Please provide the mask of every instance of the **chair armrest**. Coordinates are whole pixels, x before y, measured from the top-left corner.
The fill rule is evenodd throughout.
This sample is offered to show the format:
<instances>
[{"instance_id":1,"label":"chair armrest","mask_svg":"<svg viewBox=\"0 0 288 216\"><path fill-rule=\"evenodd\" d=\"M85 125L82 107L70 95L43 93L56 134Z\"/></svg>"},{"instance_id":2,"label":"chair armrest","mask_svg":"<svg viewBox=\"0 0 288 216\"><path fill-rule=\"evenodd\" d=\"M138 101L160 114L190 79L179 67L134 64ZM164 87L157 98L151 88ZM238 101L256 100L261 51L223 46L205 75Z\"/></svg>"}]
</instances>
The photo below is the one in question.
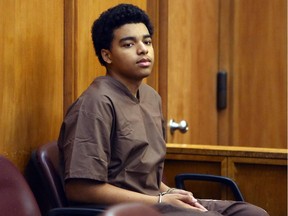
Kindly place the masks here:
<instances>
[{"instance_id":1,"label":"chair armrest","mask_svg":"<svg viewBox=\"0 0 288 216\"><path fill-rule=\"evenodd\" d=\"M185 189L184 182L184 181L189 180L200 180L205 181L216 182L224 184L230 187L235 197L235 200L238 201L244 201L244 199L236 183L231 179L227 177L219 176L216 175L202 174L182 173L184 174L179 174L175 176L175 184L177 188L181 189Z\"/></svg>"}]
</instances>

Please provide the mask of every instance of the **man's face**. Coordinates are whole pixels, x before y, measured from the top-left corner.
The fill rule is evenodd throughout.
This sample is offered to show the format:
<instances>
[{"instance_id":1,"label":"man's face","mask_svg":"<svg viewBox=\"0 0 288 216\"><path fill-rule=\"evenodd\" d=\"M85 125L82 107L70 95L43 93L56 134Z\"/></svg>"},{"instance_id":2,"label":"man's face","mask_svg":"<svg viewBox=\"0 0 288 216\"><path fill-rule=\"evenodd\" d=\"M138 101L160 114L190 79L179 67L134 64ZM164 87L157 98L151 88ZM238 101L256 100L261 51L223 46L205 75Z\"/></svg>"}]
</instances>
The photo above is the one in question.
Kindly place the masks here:
<instances>
[{"instance_id":1,"label":"man's face","mask_svg":"<svg viewBox=\"0 0 288 216\"><path fill-rule=\"evenodd\" d=\"M120 78L130 82L133 81L140 81L144 78L150 75L153 66L154 60L154 50L152 44L152 40L148 30L146 26L142 23L135 24L126 24L122 26L114 31L114 36L109 54L110 61L107 65L109 71L115 74Z\"/></svg>"}]
</instances>

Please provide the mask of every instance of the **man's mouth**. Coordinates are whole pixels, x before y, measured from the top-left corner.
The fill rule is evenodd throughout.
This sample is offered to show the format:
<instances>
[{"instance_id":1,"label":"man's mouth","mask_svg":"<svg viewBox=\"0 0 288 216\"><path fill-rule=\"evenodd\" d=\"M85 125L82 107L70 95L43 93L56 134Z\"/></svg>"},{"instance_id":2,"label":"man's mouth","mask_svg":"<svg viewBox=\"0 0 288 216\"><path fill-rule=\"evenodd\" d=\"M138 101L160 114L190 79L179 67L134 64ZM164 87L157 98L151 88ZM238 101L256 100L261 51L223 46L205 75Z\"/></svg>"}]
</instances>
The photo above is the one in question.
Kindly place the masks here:
<instances>
[{"instance_id":1,"label":"man's mouth","mask_svg":"<svg viewBox=\"0 0 288 216\"><path fill-rule=\"evenodd\" d=\"M151 64L151 60L148 58L143 58L139 60L138 59L137 64L141 67L149 67Z\"/></svg>"}]
</instances>

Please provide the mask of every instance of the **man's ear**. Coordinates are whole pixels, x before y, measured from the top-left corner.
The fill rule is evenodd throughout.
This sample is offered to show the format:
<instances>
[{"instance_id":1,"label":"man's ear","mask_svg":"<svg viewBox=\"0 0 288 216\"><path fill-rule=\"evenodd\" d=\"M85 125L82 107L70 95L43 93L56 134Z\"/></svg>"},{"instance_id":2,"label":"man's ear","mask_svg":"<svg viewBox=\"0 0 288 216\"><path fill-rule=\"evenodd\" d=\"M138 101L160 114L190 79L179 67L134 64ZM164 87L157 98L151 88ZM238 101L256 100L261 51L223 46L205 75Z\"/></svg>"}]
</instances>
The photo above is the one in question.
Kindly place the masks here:
<instances>
[{"instance_id":1,"label":"man's ear","mask_svg":"<svg viewBox=\"0 0 288 216\"><path fill-rule=\"evenodd\" d=\"M108 64L110 64L112 62L111 57L110 51L106 49L102 49L101 51L101 55L104 61Z\"/></svg>"}]
</instances>

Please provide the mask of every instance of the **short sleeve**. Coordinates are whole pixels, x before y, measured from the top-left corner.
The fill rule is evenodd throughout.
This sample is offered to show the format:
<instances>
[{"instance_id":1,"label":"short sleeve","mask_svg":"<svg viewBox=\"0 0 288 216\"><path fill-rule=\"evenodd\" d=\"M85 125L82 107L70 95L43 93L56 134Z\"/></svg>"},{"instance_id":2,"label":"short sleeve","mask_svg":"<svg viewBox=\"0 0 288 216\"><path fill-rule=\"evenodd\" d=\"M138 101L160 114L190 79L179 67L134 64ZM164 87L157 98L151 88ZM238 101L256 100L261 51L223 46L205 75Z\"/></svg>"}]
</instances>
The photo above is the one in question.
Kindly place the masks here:
<instances>
[{"instance_id":1,"label":"short sleeve","mask_svg":"<svg viewBox=\"0 0 288 216\"><path fill-rule=\"evenodd\" d=\"M92 109L94 105L90 103L81 102L81 105L77 104L75 106L64 120L62 128L65 128L60 132L65 134L61 144L64 160L65 171L64 176L65 180L73 178L81 178L107 182L108 165L110 161L110 136L112 125L112 121L111 106L107 103L101 103L101 105L97 104L97 110Z\"/></svg>"}]
</instances>

